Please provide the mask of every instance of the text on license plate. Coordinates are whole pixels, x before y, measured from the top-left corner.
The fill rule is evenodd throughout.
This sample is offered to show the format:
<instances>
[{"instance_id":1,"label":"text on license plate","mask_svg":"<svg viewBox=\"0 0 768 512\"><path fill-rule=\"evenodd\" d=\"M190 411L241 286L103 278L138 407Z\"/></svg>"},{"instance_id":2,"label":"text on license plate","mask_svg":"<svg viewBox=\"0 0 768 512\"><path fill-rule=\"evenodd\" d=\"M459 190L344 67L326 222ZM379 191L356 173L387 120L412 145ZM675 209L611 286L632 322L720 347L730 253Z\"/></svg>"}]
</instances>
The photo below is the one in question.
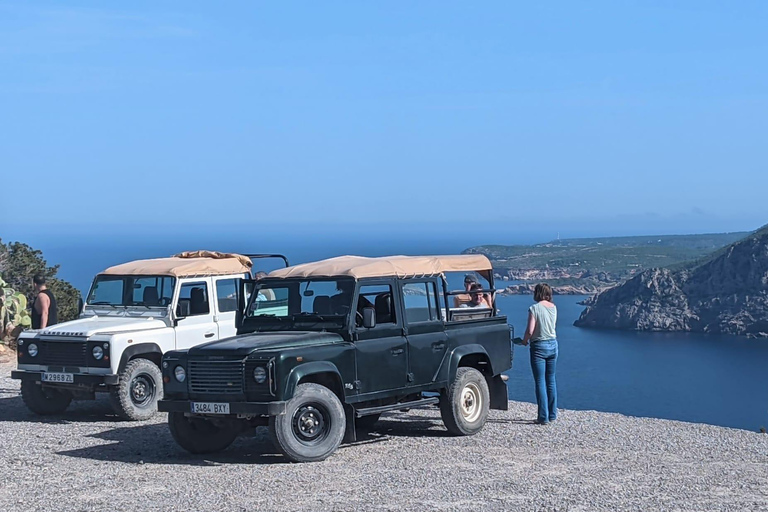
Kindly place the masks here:
<instances>
[{"instance_id":1,"label":"text on license plate","mask_svg":"<svg viewBox=\"0 0 768 512\"><path fill-rule=\"evenodd\" d=\"M64 373L46 372L42 374L42 381L45 382L68 383L74 383L73 374L69 373Z\"/></svg>"},{"instance_id":2,"label":"text on license plate","mask_svg":"<svg viewBox=\"0 0 768 512\"><path fill-rule=\"evenodd\" d=\"M229 414L230 410L229 403L218 403L196 402L191 402L191 413L208 414Z\"/></svg>"}]
</instances>

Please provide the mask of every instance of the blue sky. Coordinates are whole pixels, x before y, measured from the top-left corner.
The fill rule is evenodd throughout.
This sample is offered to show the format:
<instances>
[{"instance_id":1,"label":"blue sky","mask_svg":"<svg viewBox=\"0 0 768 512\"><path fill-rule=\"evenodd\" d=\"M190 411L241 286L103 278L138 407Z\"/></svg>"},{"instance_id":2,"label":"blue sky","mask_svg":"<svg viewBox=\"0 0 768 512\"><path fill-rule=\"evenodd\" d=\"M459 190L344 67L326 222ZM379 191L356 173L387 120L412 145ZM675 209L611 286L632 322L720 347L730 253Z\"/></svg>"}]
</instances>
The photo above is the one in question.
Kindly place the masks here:
<instances>
[{"instance_id":1,"label":"blue sky","mask_svg":"<svg viewBox=\"0 0 768 512\"><path fill-rule=\"evenodd\" d=\"M132 233L229 229L268 224L267 229L365 229L383 225L392 232L489 233L488 242L504 242L492 233L538 237L678 233L751 230L767 223L768 45L768 2L678 2L613 0L582 2L120 2L0 2L0 219L2 239L122 229Z\"/></svg>"}]
</instances>

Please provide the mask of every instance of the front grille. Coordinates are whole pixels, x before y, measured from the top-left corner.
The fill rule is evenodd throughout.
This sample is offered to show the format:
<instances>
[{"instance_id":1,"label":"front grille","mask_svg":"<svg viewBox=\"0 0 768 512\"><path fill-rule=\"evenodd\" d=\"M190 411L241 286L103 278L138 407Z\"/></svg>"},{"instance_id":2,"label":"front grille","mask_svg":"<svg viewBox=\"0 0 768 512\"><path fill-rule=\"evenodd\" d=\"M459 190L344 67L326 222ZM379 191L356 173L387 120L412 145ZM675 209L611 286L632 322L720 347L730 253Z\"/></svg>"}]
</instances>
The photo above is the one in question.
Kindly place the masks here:
<instances>
[{"instance_id":1,"label":"front grille","mask_svg":"<svg viewBox=\"0 0 768 512\"><path fill-rule=\"evenodd\" d=\"M83 367L88 366L86 342L84 341L73 342L40 340L39 343L39 359L34 363L51 366L76 366Z\"/></svg>"},{"instance_id":2,"label":"front grille","mask_svg":"<svg viewBox=\"0 0 768 512\"><path fill-rule=\"evenodd\" d=\"M189 388L191 393L214 394L243 394L244 368L244 359L219 361L213 360L189 361Z\"/></svg>"}]
</instances>

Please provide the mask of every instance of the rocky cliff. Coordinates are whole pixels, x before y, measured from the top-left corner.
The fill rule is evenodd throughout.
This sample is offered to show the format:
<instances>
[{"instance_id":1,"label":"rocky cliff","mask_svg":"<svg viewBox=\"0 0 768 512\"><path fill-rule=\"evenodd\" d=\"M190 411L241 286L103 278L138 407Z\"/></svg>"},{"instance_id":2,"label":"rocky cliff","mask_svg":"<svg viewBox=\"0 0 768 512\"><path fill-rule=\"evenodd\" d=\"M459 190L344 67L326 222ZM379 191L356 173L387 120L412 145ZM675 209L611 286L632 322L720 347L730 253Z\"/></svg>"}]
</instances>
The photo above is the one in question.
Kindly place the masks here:
<instances>
[{"instance_id":1,"label":"rocky cliff","mask_svg":"<svg viewBox=\"0 0 768 512\"><path fill-rule=\"evenodd\" d=\"M717 251L709 257L674 269L650 269L642 272L625 283L600 293L585 310L576 322L576 326L652 331L687 331L768 337L768 225L742 240Z\"/></svg>"}]
</instances>

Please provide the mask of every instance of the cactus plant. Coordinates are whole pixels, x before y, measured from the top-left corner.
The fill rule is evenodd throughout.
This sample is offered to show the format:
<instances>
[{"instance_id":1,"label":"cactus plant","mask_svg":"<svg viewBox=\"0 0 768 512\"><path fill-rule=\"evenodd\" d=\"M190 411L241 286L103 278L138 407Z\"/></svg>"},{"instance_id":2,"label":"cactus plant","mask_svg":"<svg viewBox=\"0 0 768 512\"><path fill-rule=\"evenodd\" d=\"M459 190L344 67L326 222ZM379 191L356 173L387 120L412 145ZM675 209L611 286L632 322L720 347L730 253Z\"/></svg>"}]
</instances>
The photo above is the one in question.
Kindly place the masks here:
<instances>
[{"instance_id":1,"label":"cactus plant","mask_svg":"<svg viewBox=\"0 0 768 512\"><path fill-rule=\"evenodd\" d=\"M8 286L6 282L0 278L0 306L0 341L13 342L21 330L31 325L31 318L26 310L27 306L27 299L23 294L16 291Z\"/></svg>"}]
</instances>

